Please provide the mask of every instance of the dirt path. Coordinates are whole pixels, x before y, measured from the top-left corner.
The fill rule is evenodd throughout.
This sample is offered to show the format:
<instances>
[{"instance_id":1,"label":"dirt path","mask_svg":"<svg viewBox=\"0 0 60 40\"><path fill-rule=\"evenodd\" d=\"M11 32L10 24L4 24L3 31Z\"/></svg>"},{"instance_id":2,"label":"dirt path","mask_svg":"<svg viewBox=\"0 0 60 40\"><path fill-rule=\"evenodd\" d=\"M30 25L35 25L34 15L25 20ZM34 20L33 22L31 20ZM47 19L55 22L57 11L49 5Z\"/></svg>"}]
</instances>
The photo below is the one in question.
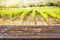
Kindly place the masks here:
<instances>
[{"instance_id":1,"label":"dirt path","mask_svg":"<svg viewBox=\"0 0 60 40\"><path fill-rule=\"evenodd\" d=\"M46 21L45 22L44 18L38 15L36 18L37 25L48 25Z\"/></svg>"}]
</instances>

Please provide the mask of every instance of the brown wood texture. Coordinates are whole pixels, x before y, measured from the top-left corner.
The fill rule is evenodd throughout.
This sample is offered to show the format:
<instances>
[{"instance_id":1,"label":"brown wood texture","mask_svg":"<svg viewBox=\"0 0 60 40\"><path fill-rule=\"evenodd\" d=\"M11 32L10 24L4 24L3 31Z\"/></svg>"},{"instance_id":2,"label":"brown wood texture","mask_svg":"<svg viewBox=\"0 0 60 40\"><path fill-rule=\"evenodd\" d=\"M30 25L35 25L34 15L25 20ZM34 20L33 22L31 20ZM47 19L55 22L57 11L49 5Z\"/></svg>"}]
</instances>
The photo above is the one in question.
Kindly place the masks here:
<instances>
[{"instance_id":1,"label":"brown wood texture","mask_svg":"<svg viewBox=\"0 0 60 40\"><path fill-rule=\"evenodd\" d=\"M13 25L9 26L10 25L6 26L0 26L0 38L60 38L60 26L11 26Z\"/></svg>"}]
</instances>

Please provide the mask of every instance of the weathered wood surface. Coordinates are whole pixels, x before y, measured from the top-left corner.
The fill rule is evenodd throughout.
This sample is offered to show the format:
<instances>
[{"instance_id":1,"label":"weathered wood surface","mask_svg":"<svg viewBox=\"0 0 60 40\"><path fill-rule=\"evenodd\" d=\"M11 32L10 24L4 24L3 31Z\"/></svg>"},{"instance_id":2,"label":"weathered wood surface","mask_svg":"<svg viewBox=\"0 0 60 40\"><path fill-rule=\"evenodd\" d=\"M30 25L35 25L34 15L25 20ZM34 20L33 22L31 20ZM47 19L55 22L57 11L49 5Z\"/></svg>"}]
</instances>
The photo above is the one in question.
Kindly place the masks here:
<instances>
[{"instance_id":1,"label":"weathered wood surface","mask_svg":"<svg viewBox=\"0 0 60 40\"><path fill-rule=\"evenodd\" d=\"M60 26L18 26L14 25L16 26L12 25L14 26L10 25L11 26L7 25L6 26L0 25L0 38L60 38Z\"/></svg>"}]
</instances>

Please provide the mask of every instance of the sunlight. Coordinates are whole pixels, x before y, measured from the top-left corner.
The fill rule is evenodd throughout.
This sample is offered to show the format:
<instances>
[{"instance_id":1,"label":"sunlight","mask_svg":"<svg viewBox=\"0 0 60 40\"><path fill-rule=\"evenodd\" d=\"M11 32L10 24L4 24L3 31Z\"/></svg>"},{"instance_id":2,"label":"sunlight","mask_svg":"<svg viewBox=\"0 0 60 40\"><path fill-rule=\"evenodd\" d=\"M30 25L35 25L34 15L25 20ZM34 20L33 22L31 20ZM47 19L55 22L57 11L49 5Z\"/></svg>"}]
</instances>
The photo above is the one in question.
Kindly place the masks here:
<instances>
[{"instance_id":1,"label":"sunlight","mask_svg":"<svg viewBox=\"0 0 60 40\"><path fill-rule=\"evenodd\" d=\"M11 5L19 2L19 0L8 0L10 1L6 0L5 3L7 5Z\"/></svg>"},{"instance_id":2,"label":"sunlight","mask_svg":"<svg viewBox=\"0 0 60 40\"><path fill-rule=\"evenodd\" d=\"M26 4L28 0L6 0L2 2L7 6L9 6L17 3L21 3Z\"/></svg>"}]
</instances>

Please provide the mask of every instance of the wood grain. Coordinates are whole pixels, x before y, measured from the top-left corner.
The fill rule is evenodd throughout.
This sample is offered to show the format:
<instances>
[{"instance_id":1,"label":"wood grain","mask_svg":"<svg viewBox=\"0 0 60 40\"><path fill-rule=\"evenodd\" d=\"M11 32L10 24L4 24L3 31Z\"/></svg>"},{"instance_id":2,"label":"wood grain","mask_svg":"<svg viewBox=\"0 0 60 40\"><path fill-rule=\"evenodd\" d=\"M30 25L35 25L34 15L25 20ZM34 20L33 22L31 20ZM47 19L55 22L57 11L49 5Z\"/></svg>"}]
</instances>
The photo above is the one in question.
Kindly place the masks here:
<instances>
[{"instance_id":1,"label":"wood grain","mask_svg":"<svg viewBox=\"0 0 60 40\"><path fill-rule=\"evenodd\" d=\"M40 27L42 26L38 26L34 27L36 26L30 26L32 27L28 26L24 27L26 26L15 26L17 25L14 26L10 25L12 26L8 25L2 26L1 24L0 29L0 38L60 38L60 26L50 26L52 27L48 26L44 26Z\"/></svg>"}]
</instances>

